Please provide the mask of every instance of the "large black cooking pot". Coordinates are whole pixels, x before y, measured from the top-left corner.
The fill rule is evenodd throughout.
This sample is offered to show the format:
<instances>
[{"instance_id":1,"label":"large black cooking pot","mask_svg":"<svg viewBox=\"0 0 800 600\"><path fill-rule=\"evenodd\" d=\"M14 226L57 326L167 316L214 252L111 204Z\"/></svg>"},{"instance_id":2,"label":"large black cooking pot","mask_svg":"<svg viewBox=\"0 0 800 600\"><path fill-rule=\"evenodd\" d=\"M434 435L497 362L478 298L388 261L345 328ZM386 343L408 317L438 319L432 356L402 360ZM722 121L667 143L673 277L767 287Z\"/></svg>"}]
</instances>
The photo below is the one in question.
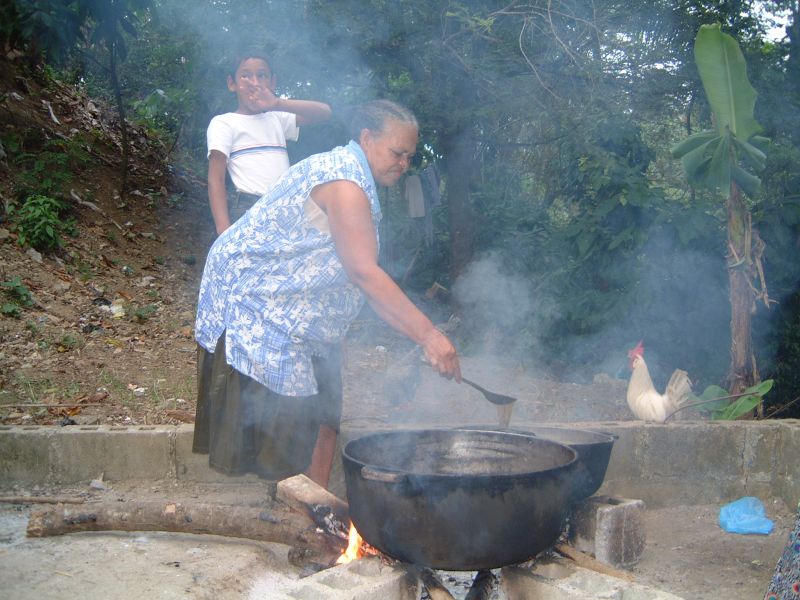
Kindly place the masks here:
<instances>
[{"instance_id":1,"label":"large black cooking pot","mask_svg":"<svg viewBox=\"0 0 800 600\"><path fill-rule=\"evenodd\" d=\"M562 427L538 426L519 428L500 428L490 426L469 426L464 429L475 429L512 432L532 435L567 445L576 450L578 457L578 462L572 483L573 489L571 496L573 502L586 499L597 491L603 483L609 462L615 439L614 435L595 431Z\"/></svg>"},{"instance_id":2,"label":"large black cooking pot","mask_svg":"<svg viewBox=\"0 0 800 600\"><path fill-rule=\"evenodd\" d=\"M455 429L438 430L395 431L373 434L348 442L342 451L350 516L356 528L366 541L388 555L407 562L438 569L455 570L477 570L494 568L525 561L553 544L561 533L569 505L577 454L568 446L529 435L508 432Z\"/></svg>"},{"instance_id":3,"label":"large black cooking pot","mask_svg":"<svg viewBox=\"0 0 800 600\"><path fill-rule=\"evenodd\" d=\"M604 481L615 439L614 435L595 431L554 427L534 426L525 430L537 436L564 444L576 450L578 457L578 463L574 482L573 501L582 500L594 494L601 486Z\"/></svg>"}]
</instances>

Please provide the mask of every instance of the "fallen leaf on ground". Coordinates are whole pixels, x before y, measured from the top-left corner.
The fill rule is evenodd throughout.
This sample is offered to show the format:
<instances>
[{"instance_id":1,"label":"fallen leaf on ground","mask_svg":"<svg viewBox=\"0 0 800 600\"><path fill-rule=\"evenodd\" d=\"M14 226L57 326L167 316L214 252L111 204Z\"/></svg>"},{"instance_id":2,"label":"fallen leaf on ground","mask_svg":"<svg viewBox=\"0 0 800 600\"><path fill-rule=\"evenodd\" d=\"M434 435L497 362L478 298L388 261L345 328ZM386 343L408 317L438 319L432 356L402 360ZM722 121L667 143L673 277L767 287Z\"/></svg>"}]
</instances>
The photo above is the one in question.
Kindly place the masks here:
<instances>
[{"instance_id":1,"label":"fallen leaf on ground","mask_svg":"<svg viewBox=\"0 0 800 600\"><path fill-rule=\"evenodd\" d=\"M171 418L187 423L195 423L195 417L194 413L188 411L182 410L166 410L166 415Z\"/></svg>"}]
</instances>

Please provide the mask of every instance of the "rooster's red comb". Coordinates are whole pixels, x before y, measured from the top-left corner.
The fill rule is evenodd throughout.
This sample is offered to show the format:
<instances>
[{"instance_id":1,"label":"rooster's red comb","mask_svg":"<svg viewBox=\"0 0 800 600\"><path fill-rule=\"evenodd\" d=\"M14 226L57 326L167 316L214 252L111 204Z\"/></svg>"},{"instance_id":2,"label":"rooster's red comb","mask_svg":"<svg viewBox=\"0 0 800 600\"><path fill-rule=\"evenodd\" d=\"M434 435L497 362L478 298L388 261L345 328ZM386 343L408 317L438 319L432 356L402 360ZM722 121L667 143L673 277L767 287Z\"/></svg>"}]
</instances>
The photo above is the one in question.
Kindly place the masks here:
<instances>
[{"instance_id":1,"label":"rooster's red comb","mask_svg":"<svg viewBox=\"0 0 800 600\"><path fill-rule=\"evenodd\" d=\"M632 349L628 351L628 358L632 358L636 356L642 357L644 352L643 341L640 340L636 346Z\"/></svg>"}]
</instances>

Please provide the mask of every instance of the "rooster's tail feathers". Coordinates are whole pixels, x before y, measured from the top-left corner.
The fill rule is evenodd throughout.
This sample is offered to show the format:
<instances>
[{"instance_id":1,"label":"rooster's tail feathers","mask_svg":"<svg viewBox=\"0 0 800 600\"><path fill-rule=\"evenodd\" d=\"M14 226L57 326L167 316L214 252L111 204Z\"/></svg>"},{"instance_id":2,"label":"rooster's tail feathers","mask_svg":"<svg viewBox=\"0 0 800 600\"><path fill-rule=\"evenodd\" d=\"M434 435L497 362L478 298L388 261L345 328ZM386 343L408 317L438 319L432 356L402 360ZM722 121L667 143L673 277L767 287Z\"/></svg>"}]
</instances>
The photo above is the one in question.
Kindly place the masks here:
<instances>
[{"instance_id":1,"label":"rooster's tail feathers","mask_svg":"<svg viewBox=\"0 0 800 600\"><path fill-rule=\"evenodd\" d=\"M671 399L675 406L679 407L686 403L691 394L691 382L686 371L677 369L672 374L666 388L666 396Z\"/></svg>"}]
</instances>

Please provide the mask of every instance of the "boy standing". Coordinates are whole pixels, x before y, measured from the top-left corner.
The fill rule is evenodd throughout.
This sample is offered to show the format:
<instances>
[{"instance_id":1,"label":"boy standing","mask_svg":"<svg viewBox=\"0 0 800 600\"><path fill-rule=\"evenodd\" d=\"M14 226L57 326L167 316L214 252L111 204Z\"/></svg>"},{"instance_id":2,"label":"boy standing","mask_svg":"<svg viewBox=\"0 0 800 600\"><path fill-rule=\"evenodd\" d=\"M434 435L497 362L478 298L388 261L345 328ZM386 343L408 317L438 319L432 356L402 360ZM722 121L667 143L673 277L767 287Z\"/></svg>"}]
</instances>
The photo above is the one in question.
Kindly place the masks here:
<instances>
[{"instance_id":1,"label":"boy standing","mask_svg":"<svg viewBox=\"0 0 800 600\"><path fill-rule=\"evenodd\" d=\"M280 98L274 94L275 77L265 56L255 51L241 56L227 78L228 89L236 94L239 106L235 112L218 115L211 120L207 133L209 167L208 172L209 203L218 236L224 231L261 197L290 166L286 145L287 140L297 141L300 126L323 122L330 118L331 112L329 105L321 102ZM226 191L225 180L226 171L230 175L237 192L229 203Z\"/></svg>"}]
</instances>

